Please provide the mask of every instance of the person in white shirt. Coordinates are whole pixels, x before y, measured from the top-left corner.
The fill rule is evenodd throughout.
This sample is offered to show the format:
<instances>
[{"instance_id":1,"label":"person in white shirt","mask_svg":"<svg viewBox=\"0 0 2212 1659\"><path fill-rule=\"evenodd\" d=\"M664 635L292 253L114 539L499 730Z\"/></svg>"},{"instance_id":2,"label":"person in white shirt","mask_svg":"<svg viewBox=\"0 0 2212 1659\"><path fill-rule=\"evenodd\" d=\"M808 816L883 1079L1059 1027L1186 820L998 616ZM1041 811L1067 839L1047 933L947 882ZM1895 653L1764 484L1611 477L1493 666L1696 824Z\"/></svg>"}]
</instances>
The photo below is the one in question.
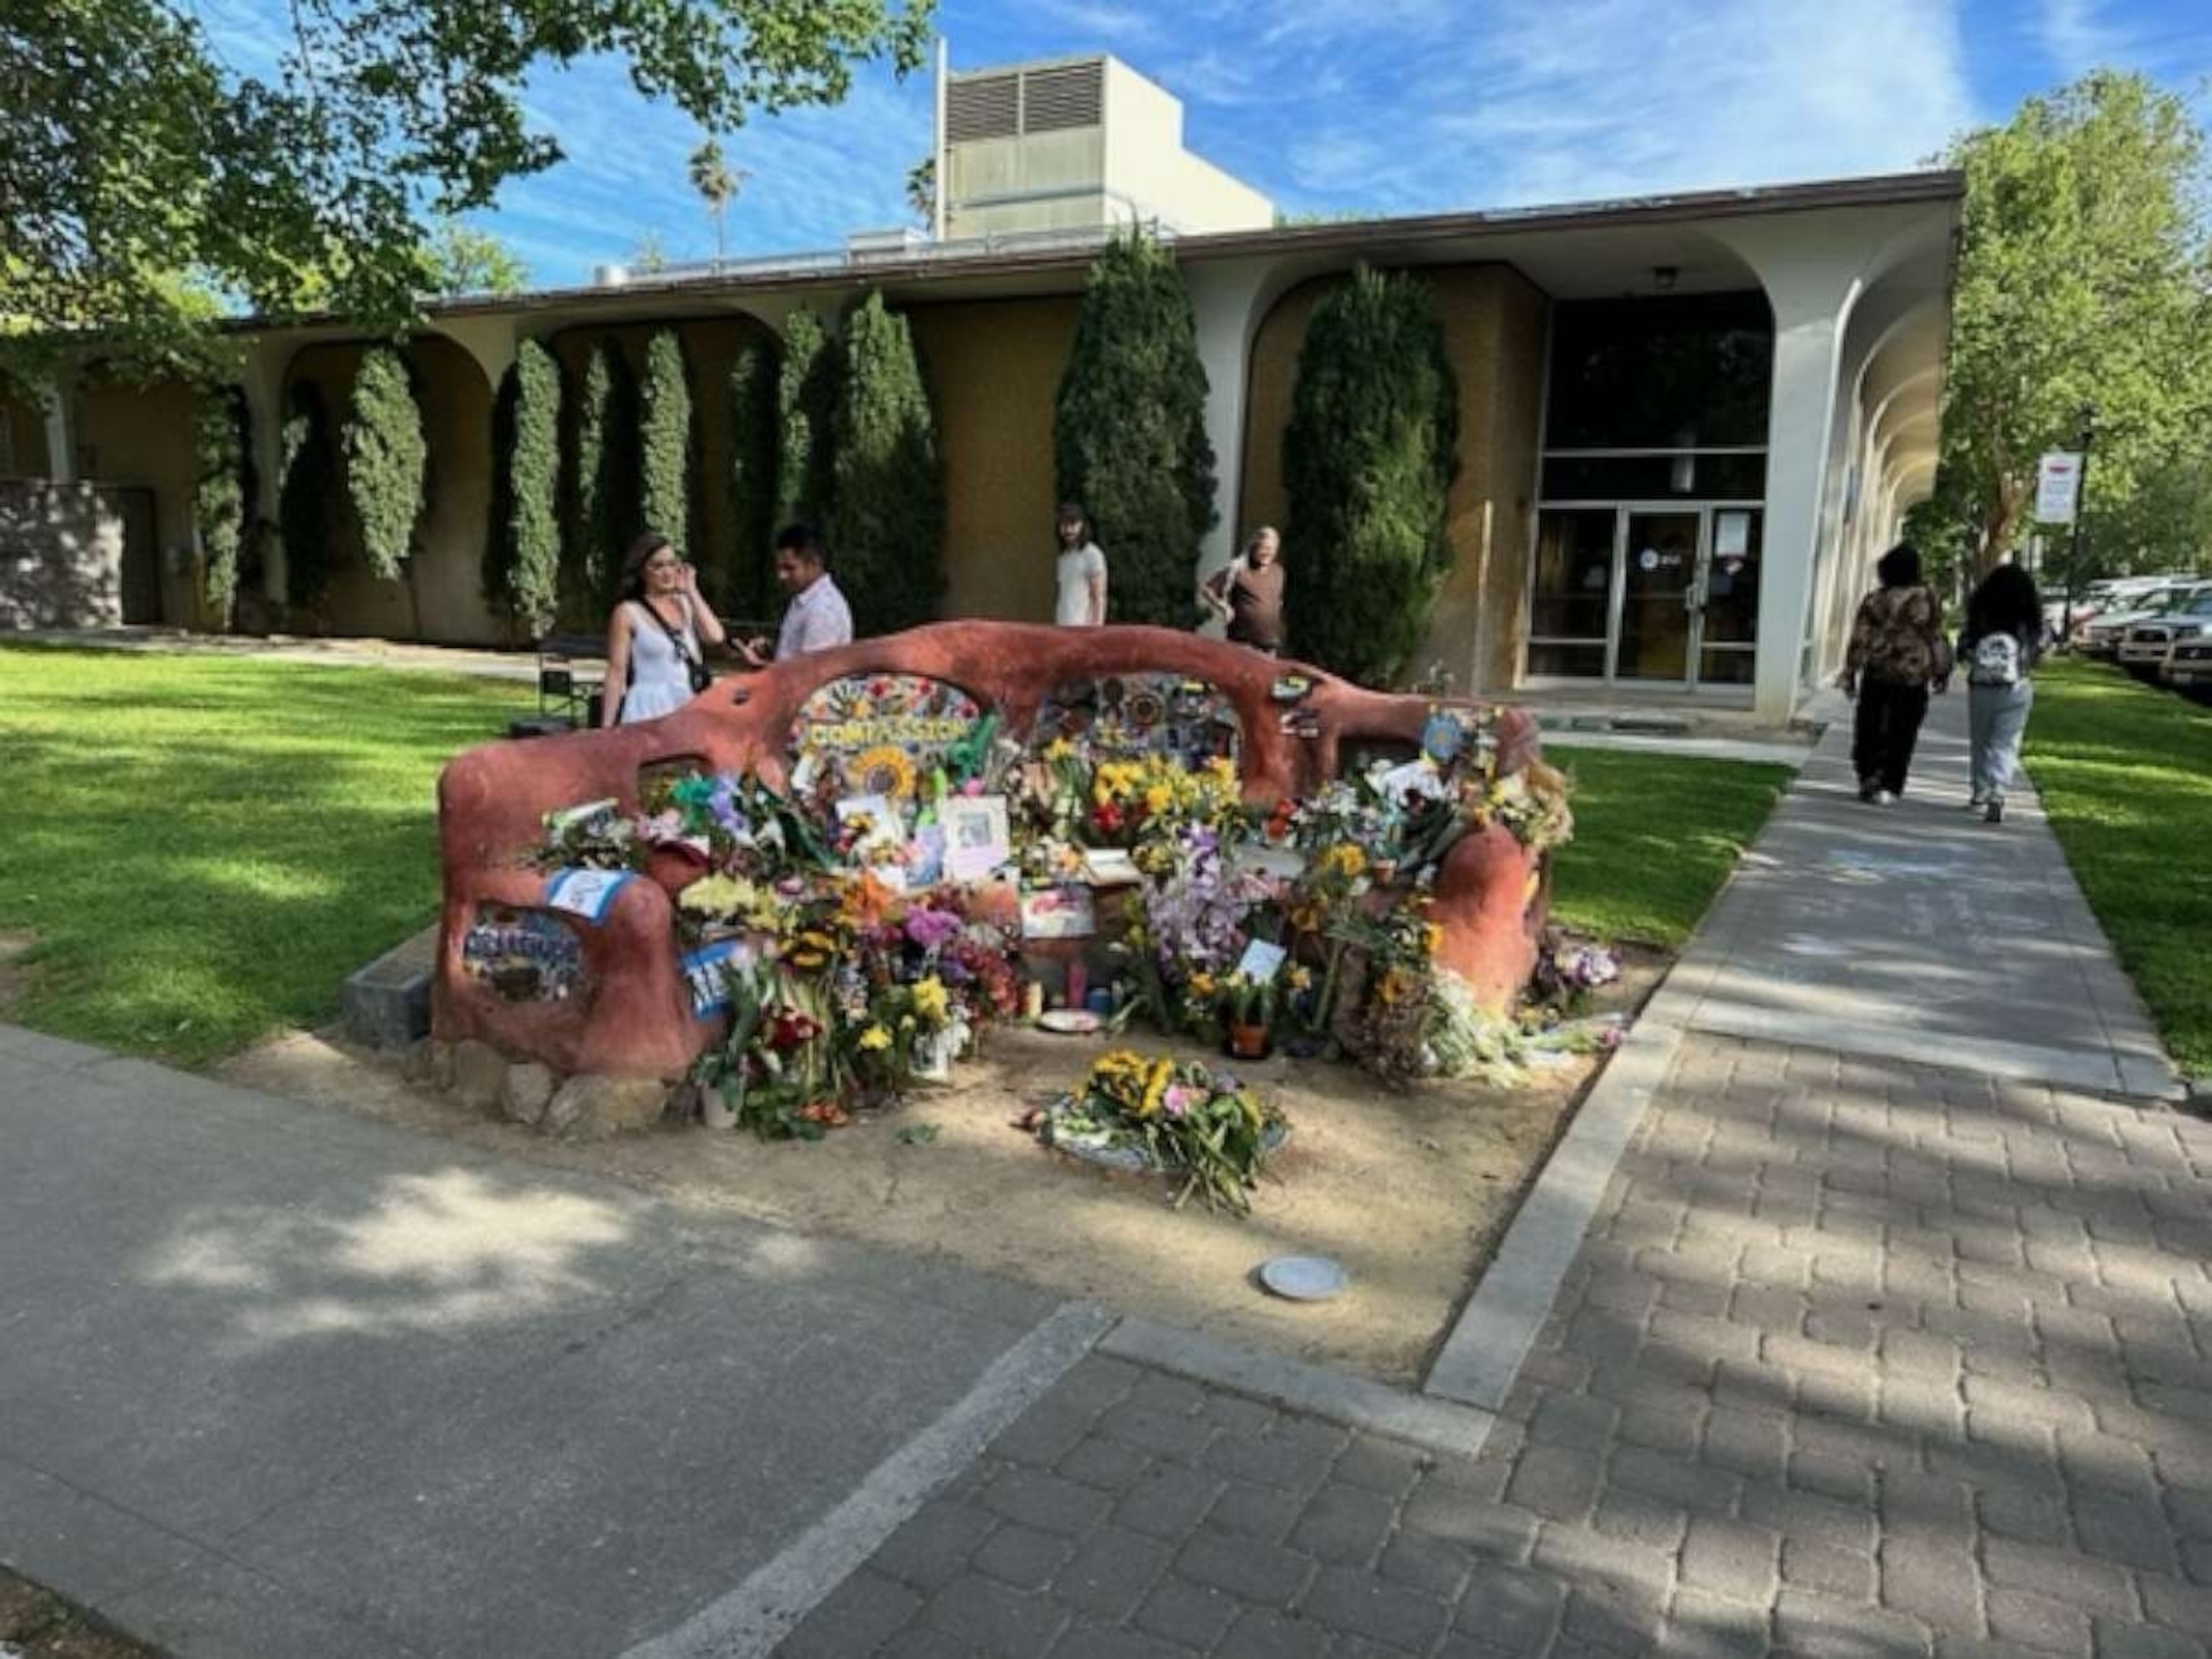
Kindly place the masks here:
<instances>
[{"instance_id":1,"label":"person in white shirt","mask_svg":"<svg viewBox=\"0 0 2212 1659\"><path fill-rule=\"evenodd\" d=\"M1089 524L1081 507L1073 503L1062 503L1058 509L1057 523L1059 546L1056 566L1055 623L1063 626L1101 626L1107 619L1107 562L1103 550L1091 540Z\"/></svg>"},{"instance_id":2,"label":"person in white shirt","mask_svg":"<svg viewBox=\"0 0 2212 1659\"><path fill-rule=\"evenodd\" d=\"M773 659L778 662L848 644L854 637L849 604L827 572L827 553L817 534L809 526L794 523L780 532L775 540L775 574L779 584L790 598L774 648ZM765 636L738 643L737 648L752 667L767 665L769 643Z\"/></svg>"}]
</instances>

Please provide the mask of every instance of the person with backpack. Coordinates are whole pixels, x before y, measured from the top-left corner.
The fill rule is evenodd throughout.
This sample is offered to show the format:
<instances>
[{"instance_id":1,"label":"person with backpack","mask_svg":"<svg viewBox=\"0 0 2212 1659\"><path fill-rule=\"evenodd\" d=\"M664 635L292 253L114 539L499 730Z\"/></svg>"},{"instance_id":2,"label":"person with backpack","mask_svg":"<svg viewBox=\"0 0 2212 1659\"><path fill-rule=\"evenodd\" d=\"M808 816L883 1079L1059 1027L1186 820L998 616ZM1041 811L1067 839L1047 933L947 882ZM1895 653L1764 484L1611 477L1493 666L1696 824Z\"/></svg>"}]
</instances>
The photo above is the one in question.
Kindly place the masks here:
<instances>
[{"instance_id":1,"label":"person with backpack","mask_svg":"<svg viewBox=\"0 0 2212 1659\"><path fill-rule=\"evenodd\" d=\"M1882 556L1876 567L1880 586L1863 600L1854 620L1845 665L1838 684L1856 702L1852 753L1862 801L1888 805L1903 793L1918 732L1926 714L1930 690L1947 690L1953 665L1950 646L1942 629L1941 601L1923 582L1920 555L1910 543L1900 543Z\"/></svg>"},{"instance_id":2,"label":"person with backpack","mask_svg":"<svg viewBox=\"0 0 2212 1659\"><path fill-rule=\"evenodd\" d=\"M2034 697L2031 674L2041 653L2045 626L2041 602L2033 578L2015 563L2003 563L1985 576L1969 599L1957 656L1966 665L1969 691L1971 746L1971 810L1981 811L1990 824L2002 823L2006 791L2017 768L2020 748Z\"/></svg>"}]
</instances>

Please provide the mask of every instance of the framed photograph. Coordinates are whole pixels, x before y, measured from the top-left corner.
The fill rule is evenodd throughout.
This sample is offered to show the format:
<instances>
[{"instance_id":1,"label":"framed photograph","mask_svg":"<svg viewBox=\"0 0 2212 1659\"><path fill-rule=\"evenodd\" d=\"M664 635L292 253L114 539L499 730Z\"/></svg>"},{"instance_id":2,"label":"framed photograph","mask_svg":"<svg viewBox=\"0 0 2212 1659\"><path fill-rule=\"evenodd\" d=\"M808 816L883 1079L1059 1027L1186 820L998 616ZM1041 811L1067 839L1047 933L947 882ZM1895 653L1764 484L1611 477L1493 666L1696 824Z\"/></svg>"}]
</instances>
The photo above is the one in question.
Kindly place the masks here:
<instances>
[{"instance_id":1,"label":"framed photograph","mask_svg":"<svg viewBox=\"0 0 2212 1659\"><path fill-rule=\"evenodd\" d=\"M1005 796L954 797L946 798L939 806L939 820L945 835L944 871L948 877L959 882L985 879L1010 860L1012 854L1007 805Z\"/></svg>"},{"instance_id":2,"label":"framed photograph","mask_svg":"<svg viewBox=\"0 0 2212 1659\"><path fill-rule=\"evenodd\" d=\"M1079 884L1066 884L1023 893L1020 902L1021 933L1024 940L1091 939L1096 933L1095 912L1090 887Z\"/></svg>"}]
</instances>

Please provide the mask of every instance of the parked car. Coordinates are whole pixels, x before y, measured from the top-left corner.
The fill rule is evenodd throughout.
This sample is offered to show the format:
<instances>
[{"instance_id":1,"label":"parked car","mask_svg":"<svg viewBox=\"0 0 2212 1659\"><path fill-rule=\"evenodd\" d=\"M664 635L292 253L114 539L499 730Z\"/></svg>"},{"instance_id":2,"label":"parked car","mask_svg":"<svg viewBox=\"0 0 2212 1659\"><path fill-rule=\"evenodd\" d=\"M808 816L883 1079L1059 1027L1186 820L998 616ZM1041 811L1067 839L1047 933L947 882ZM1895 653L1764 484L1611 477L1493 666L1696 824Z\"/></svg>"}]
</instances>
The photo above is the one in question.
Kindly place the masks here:
<instances>
[{"instance_id":1,"label":"parked car","mask_svg":"<svg viewBox=\"0 0 2212 1659\"><path fill-rule=\"evenodd\" d=\"M2171 688L2199 702L2212 702L2212 632L2203 632L2175 642L2171 648L2161 676Z\"/></svg>"},{"instance_id":2,"label":"parked car","mask_svg":"<svg viewBox=\"0 0 2212 1659\"><path fill-rule=\"evenodd\" d=\"M2088 657L2115 659L2129 631L2137 624L2155 621L2198 585L2195 578L2172 580L2134 602L2122 604L2097 616L2092 623L2076 627L2074 641L2075 647Z\"/></svg>"},{"instance_id":3,"label":"parked car","mask_svg":"<svg viewBox=\"0 0 2212 1659\"><path fill-rule=\"evenodd\" d=\"M2171 649L2178 640L2197 638L2212 627L2212 582L2176 591L2166 608L2155 617L2130 626L2115 653L2119 665L2135 678L2154 683L2160 679Z\"/></svg>"}]
</instances>

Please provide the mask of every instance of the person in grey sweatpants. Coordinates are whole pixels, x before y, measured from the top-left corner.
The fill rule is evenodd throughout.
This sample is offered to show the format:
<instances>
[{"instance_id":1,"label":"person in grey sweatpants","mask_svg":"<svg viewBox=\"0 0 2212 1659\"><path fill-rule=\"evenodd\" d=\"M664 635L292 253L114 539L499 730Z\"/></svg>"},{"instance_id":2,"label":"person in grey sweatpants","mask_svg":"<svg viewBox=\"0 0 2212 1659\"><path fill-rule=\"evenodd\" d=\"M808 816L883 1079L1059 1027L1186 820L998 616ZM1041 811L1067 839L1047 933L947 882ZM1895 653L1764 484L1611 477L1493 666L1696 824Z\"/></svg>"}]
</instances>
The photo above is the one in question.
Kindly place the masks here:
<instances>
[{"instance_id":1,"label":"person in grey sweatpants","mask_svg":"<svg viewBox=\"0 0 2212 1659\"><path fill-rule=\"evenodd\" d=\"M2033 701L2032 673L2039 653L2043 631L2042 605L2033 580L2016 564L1998 565L1978 586L1967 603L1966 627L1958 643L1956 659L1966 672L1969 688L1972 787L1969 810L1980 810L1988 823L2002 823L2005 798L2018 765L2020 750Z\"/></svg>"}]
</instances>

